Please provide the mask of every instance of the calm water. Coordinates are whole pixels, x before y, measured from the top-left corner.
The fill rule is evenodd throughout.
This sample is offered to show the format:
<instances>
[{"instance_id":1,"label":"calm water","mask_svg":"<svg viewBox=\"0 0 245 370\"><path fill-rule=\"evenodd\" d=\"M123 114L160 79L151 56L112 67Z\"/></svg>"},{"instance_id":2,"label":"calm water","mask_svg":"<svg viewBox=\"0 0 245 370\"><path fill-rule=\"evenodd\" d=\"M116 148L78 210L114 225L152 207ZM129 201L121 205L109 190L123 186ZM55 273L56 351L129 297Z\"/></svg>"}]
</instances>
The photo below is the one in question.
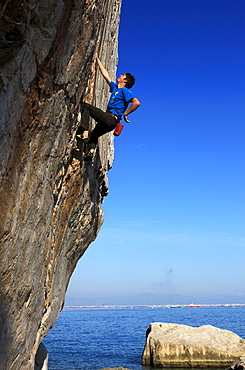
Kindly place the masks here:
<instances>
[{"instance_id":1,"label":"calm water","mask_svg":"<svg viewBox=\"0 0 245 370\"><path fill-rule=\"evenodd\" d=\"M163 322L183 324L193 326L197 326L209 324L224 329L231 330L243 338L245 338L245 307L211 307L187 308L153 308L119 309L63 310L54 328L50 330L49 335L45 338L44 342L49 352L49 370L96 370L105 367L115 367L122 366L134 370L150 370L152 367L141 367L141 356L145 342L145 333L148 326L151 322ZM154 370L160 370L155 367Z\"/></svg>"}]
</instances>

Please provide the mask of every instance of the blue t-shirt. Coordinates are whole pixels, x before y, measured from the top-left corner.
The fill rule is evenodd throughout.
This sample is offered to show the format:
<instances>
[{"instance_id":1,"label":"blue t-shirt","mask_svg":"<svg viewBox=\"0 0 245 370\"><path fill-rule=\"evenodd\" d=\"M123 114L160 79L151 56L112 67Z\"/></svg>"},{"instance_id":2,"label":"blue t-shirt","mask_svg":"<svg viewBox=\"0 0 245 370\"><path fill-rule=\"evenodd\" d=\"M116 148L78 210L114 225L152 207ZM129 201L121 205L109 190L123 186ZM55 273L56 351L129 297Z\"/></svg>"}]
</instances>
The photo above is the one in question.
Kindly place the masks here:
<instances>
[{"instance_id":1,"label":"blue t-shirt","mask_svg":"<svg viewBox=\"0 0 245 370\"><path fill-rule=\"evenodd\" d=\"M123 114L126 110L131 99L135 98L135 97L131 90L125 87L119 88L117 86L115 82L111 81L110 84L110 89L111 95L108 104L107 111L111 112L111 113L117 115L120 121L122 119L121 118Z\"/></svg>"}]
</instances>

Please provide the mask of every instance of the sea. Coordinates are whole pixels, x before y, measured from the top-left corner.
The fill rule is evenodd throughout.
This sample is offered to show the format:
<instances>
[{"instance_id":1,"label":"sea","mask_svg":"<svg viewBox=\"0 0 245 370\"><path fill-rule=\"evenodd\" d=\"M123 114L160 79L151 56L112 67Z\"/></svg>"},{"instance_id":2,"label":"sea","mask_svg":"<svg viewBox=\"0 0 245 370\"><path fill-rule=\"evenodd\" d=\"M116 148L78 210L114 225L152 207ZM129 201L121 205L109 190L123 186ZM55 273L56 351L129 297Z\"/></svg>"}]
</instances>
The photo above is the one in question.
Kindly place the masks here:
<instances>
[{"instance_id":1,"label":"sea","mask_svg":"<svg viewBox=\"0 0 245 370\"><path fill-rule=\"evenodd\" d=\"M145 345L146 331L150 323L155 322L159 322L183 324L192 326L211 325L223 329L230 330L245 339L245 306L209 306L190 308L192 307L158 307L150 306L148 307L105 308L103 307L96 308L70 309L63 309L56 323L54 328L50 330L48 335L43 341L49 353L49 370L97 370L103 368L112 368L121 366L133 370L161 370L157 367L141 366L141 356Z\"/></svg>"}]
</instances>

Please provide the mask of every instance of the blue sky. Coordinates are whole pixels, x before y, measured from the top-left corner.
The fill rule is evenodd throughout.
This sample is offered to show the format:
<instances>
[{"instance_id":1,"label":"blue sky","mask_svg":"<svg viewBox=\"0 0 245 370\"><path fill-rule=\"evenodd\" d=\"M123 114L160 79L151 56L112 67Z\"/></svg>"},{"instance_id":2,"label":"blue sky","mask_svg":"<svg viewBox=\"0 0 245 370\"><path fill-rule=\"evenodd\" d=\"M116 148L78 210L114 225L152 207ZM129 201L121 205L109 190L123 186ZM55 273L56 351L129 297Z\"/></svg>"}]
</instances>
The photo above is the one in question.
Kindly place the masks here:
<instances>
[{"instance_id":1,"label":"blue sky","mask_svg":"<svg viewBox=\"0 0 245 370\"><path fill-rule=\"evenodd\" d=\"M245 151L244 147L245 123L245 76L244 71L245 49L245 0L155 0L152 4L145 0L123 0L119 40L119 56L118 75L129 71L136 76L136 84L132 90L141 102L140 108L130 116L131 123L126 125L121 136L115 139L115 161L109 174L110 192L103 205L105 221L97 240L92 244L78 264L68 288L67 297L97 297L130 296L149 293L157 295L177 294L192 297L198 301L198 297L211 296L224 297L228 301L231 294L239 302L245 302L245 279L244 275L245 245L244 225L245 221Z\"/></svg>"}]
</instances>

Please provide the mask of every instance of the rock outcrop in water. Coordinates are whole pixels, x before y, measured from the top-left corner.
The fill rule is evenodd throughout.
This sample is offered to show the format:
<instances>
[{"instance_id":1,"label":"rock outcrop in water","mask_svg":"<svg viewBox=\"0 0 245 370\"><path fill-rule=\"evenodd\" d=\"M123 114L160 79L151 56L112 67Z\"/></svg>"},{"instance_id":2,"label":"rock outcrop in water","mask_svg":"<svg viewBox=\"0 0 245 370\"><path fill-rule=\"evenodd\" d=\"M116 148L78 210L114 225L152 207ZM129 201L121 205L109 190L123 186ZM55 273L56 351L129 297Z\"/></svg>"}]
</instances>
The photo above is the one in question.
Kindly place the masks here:
<instances>
[{"instance_id":1,"label":"rock outcrop in water","mask_svg":"<svg viewBox=\"0 0 245 370\"><path fill-rule=\"evenodd\" d=\"M227 366L233 361L241 356L245 353L245 340L230 331L217 328L210 325L206 325L199 327L192 327L185 325L165 323L152 323L147 330L147 334L146 342L142 357L142 364L146 365L162 367L220 367Z\"/></svg>"},{"instance_id":2,"label":"rock outcrop in water","mask_svg":"<svg viewBox=\"0 0 245 370\"><path fill-rule=\"evenodd\" d=\"M108 89L100 75L95 72L94 57L96 51L113 77L117 62L117 39L121 0L3 0L0 5L0 177L0 228L1 244L0 249L1 271L0 310L0 362L2 370L29 370L34 368L35 355L42 340L56 321L63 304L68 282L77 262L89 245L96 237L103 221L101 206L104 196L108 194L107 172L111 167L113 159L113 136L110 132L100 139L99 146L92 167L83 164L81 153L76 146L75 134L79 123L80 109L79 102L85 99L104 109L108 98Z\"/></svg>"}]
</instances>

